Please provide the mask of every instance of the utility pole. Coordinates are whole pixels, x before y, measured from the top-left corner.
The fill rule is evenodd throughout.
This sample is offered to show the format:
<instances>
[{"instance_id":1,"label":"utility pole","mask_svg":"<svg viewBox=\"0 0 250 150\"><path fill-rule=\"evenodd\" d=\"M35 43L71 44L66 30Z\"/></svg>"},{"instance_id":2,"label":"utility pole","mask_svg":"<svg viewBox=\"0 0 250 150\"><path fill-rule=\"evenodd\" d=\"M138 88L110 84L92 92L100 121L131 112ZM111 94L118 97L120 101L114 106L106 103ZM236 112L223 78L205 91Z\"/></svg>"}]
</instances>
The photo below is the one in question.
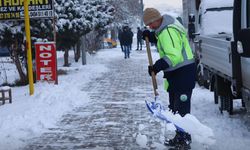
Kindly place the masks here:
<instances>
[{"instance_id":1,"label":"utility pole","mask_svg":"<svg viewBox=\"0 0 250 150\"><path fill-rule=\"evenodd\" d=\"M32 60L31 46L30 29L30 22L29 11L28 7L29 5L28 0L24 0L23 7L24 5L24 9L25 25L26 41L27 57L28 71L29 87L30 95L33 95L34 93L34 88L33 77Z\"/></svg>"},{"instance_id":2,"label":"utility pole","mask_svg":"<svg viewBox=\"0 0 250 150\"><path fill-rule=\"evenodd\" d=\"M143 13L144 7L143 0L140 0L141 8L141 26L142 28L144 24L143 21Z\"/></svg>"}]
</instances>

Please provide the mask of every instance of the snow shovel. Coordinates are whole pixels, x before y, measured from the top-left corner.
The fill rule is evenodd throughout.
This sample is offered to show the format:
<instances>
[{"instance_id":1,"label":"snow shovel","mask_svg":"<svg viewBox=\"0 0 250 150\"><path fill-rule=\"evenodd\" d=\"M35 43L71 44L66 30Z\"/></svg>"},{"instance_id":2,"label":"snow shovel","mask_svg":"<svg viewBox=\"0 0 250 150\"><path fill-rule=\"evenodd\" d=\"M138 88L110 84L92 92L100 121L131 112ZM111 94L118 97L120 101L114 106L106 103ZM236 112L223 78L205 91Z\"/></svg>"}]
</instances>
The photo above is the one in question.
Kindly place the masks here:
<instances>
[{"instance_id":1,"label":"snow shovel","mask_svg":"<svg viewBox=\"0 0 250 150\"><path fill-rule=\"evenodd\" d=\"M152 102L145 100L145 102L147 107L150 112L154 114L153 110L158 108L163 109L161 106L161 104L156 102L159 95L157 91L157 87L158 89L157 85L156 76L154 72L152 70L151 75L152 82L154 93L154 97L155 95L154 101L150 101ZM149 39L146 35L145 39L146 43L146 47L147 53L149 64L151 66L153 66L153 62L150 48L149 41Z\"/></svg>"},{"instance_id":2,"label":"snow shovel","mask_svg":"<svg viewBox=\"0 0 250 150\"><path fill-rule=\"evenodd\" d=\"M151 66L153 66L153 62L150 48L149 41L148 37L145 37L147 52L147 54L150 67ZM159 95L157 91L157 85L156 76L154 72L152 70L151 75L153 88L155 97L155 101L157 97Z\"/></svg>"},{"instance_id":3,"label":"snow shovel","mask_svg":"<svg viewBox=\"0 0 250 150\"><path fill-rule=\"evenodd\" d=\"M146 100L145 101L146 105L148 109L153 115L167 123L172 123L170 120L163 115L162 116L161 111L165 111L164 107L161 106L161 103L157 102L156 101L159 95L157 91L157 85L156 76L154 72L152 70L151 75L153 88L155 97L155 101L151 102L150 102ZM147 52L148 59L150 67L151 66L153 66L153 62L150 48L149 41L148 37L145 37ZM173 123L174 125L176 129L182 132L186 132L182 128ZM166 128L165 129L166 131Z\"/></svg>"},{"instance_id":4,"label":"snow shovel","mask_svg":"<svg viewBox=\"0 0 250 150\"><path fill-rule=\"evenodd\" d=\"M146 99L145 102L147 107L151 113L153 113L152 109L155 109L160 106L161 109L161 105L156 103L156 101L159 95L157 91L157 87L158 89L157 85L156 76L154 72L152 70L151 75L152 82L154 93L154 97L155 95L154 101L150 102L149 103ZM145 39L146 43L146 47L147 53L149 64L151 66L153 66L153 62L149 43L149 39L146 35Z\"/></svg>"}]
</instances>

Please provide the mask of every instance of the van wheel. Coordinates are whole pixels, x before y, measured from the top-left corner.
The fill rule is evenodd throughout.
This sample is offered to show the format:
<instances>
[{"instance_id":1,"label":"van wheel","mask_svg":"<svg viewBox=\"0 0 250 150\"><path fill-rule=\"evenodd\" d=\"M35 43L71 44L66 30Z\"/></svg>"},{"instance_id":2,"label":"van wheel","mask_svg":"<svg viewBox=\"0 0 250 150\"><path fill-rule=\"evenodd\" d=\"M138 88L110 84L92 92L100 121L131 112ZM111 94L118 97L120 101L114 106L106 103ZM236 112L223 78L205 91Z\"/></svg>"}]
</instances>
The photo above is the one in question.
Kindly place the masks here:
<instances>
[{"instance_id":1,"label":"van wheel","mask_svg":"<svg viewBox=\"0 0 250 150\"><path fill-rule=\"evenodd\" d=\"M228 101L227 112L228 110L229 115L233 115L233 99L231 95L228 95L227 99Z\"/></svg>"},{"instance_id":2,"label":"van wheel","mask_svg":"<svg viewBox=\"0 0 250 150\"><path fill-rule=\"evenodd\" d=\"M233 100L231 96L229 95L225 96L218 96L219 109L222 114L225 109L229 114L229 115L233 115Z\"/></svg>"}]
</instances>

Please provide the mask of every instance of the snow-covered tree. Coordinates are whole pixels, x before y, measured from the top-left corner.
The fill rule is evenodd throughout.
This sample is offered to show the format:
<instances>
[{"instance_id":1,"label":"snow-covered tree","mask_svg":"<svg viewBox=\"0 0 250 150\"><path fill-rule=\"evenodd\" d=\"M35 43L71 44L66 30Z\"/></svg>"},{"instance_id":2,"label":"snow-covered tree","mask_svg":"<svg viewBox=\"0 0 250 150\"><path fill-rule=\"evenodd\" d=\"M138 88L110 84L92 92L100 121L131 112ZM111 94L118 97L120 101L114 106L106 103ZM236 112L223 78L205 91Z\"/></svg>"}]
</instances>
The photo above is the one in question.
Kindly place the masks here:
<instances>
[{"instance_id":1,"label":"snow-covered tree","mask_svg":"<svg viewBox=\"0 0 250 150\"><path fill-rule=\"evenodd\" d=\"M114 23L118 24L118 25L126 23L127 24L131 24L135 22L137 21L135 20L141 19L142 11L142 5L140 0L110 0L110 2L115 8L115 14Z\"/></svg>"},{"instance_id":2,"label":"snow-covered tree","mask_svg":"<svg viewBox=\"0 0 250 150\"><path fill-rule=\"evenodd\" d=\"M72 47L75 46L82 36L88 33L92 30L97 29L101 29L103 28L111 22L112 18L113 10L114 10L112 6L108 5L105 0L95 0L91 1L85 0L80 1L76 0L56 0L56 7L55 5L58 20L57 25L57 46L59 49L63 49L65 52L65 66L69 65L67 61L68 54L68 50Z\"/></svg>"},{"instance_id":3,"label":"snow-covered tree","mask_svg":"<svg viewBox=\"0 0 250 150\"><path fill-rule=\"evenodd\" d=\"M7 47L7 49L8 49L12 59L15 64L20 77L20 82L22 82L18 84L25 84L27 83L27 79L25 69L25 58L23 46L23 33L22 29L23 25L24 24L19 21L5 21L0 24L0 45L3 47ZM19 26L16 25L19 24Z\"/></svg>"},{"instance_id":4,"label":"snow-covered tree","mask_svg":"<svg viewBox=\"0 0 250 150\"><path fill-rule=\"evenodd\" d=\"M111 35L111 39L116 40L117 38L118 32L118 28L120 28L125 25L132 27L137 27L140 23L141 25L142 11L142 7L141 0L109 0L110 4L114 6L115 8L114 20L111 26L110 27Z\"/></svg>"},{"instance_id":5,"label":"snow-covered tree","mask_svg":"<svg viewBox=\"0 0 250 150\"><path fill-rule=\"evenodd\" d=\"M68 65L67 59L69 49L76 45L77 42L79 42L80 37L88 33L92 30L101 30L111 22L113 17L112 16L114 12L114 8L104 0L55 0L56 31L56 37L57 49L61 50L65 50L65 65ZM0 41L1 46L7 46L11 51L15 51L15 47L19 49L21 44L25 45L23 41L18 40L16 35L21 35L23 40L25 35L24 30L24 20L14 20L10 21L4 21L0 22ZM53 40L53 21L50 19L30 19L32 42L39 38ZM27 53L23 53L24 55Z\"/></svg>"}]
</instances>

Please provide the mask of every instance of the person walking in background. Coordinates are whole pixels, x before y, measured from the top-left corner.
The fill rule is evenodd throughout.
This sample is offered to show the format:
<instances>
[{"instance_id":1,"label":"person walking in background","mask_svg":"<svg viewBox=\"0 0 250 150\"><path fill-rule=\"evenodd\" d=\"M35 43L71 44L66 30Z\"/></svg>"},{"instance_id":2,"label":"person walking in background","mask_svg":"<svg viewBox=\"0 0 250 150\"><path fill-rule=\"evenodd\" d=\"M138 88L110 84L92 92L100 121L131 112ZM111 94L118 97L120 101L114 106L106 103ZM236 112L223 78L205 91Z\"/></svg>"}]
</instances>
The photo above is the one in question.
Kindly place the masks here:
<instances>
[{"instance_id":1,"label":"person walking in background","mask_svg":"<svg viewBox=\"0 0 250 150\"><path fill-rule=\"evenodd\" d=\"M131 40L130 38L131 34L129 30L129 27L128 26L125 26L124 25L123 30L121 34L121 41L123 42L123 46L124 58L126 59L130 57L130 50Z\"/></svg>"},{"instance_id":2,"label":"person walking in background","mask_svg":"<svg viewBox=\"0 0 250 150\"><path fill-rule=\"evenodd\" d=\"M133 35L134 35L131 29L131 28L128 27L128 31L129 35L128 40L129 38L129 52L131 52L132 48L133 39Z\"/></svg>"},{"instance_id":3,"label":"person walking in background","mask_svg":"<svg viewBox=\"0 0 250 150\"><path fill-rule=\"evenodd\" d=\"M122 52L124 52L123 43L121 36L122 36L123 29L119 29L118 32L118 39L120 43L120 45Z\"/></svg>"},{"instance_id":4,"label":"person walking in background","mask_svg":"<svg viewBox=\"0 0 250 150\"><path fill-rule=\"evenodd\" d=\"M136 50L142 50L142 31L139 26L138 28L137 26L137 49ZM139 49L139 48L140 48L141 49Z\"/></svg>"},{"instance_id":5,"label":"person walking in background","mask_svg":"<svg viewBox=\"0 0 250 150\"><path fill-rule=\"evenodd\" d=\"M165 86L164 86L169 93L169 108L174 114L178 113L183 117L190 112L191 104L191 99L192 91L195 86L195 68L194 57L187 38L187 33L181 23L174 18L168 15L161 15L157 9L151 8L147 8L144 12L143 19L144 23L152 29L155 30L155 33L150 32L148 29L143 32L143 38L148 37L151 42L157 40L157 48L159 52L160 58L155 62L153 66L148 66L149 76L153 72L156 74L161 71L163 71L165 80ZM190 149L191 135L187 133L176 130L176 136L172 139L165 139L164 144L168 146L180 146L180 145L186 149Z\"/></svg>"}]
</instances>

